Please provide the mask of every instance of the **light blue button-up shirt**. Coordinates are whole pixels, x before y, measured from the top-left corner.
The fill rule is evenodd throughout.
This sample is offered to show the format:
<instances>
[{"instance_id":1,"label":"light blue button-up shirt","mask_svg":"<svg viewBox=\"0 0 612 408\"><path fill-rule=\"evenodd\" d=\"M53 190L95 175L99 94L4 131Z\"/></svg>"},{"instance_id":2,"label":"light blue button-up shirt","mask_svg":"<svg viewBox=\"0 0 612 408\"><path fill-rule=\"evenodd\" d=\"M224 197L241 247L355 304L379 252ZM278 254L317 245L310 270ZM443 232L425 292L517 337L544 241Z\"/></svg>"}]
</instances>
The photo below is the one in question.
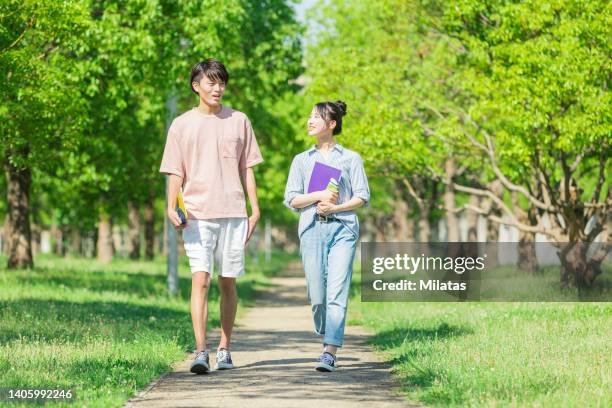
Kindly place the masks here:
<instances>
[{"instance_id":1,"label":"light blue button-up shirt","mask_svg":"<svg viewBox=\"0 0 612 408\"><path fill-rule=\"evenodd\" d=\"M295 156L291 165L284 195L284 203L291 211L300 212L298 232L300 239L304 231L312 226L315 221L316 209L316 203L297 210L289 205L296 196L307 192L314 164L318 161L324 164L340 169L341 173L339 184L338 205L346 202L355 197L363 199L367 208L370 198L370 193L367 179L361 157L355 152L345 148L338 144L334 144L327 160L314 146L308 150ZM333 213L331 216L338 218L355 236L359 237L359 225L357 216L354 210Z\"/></svg>"}]
</instances>

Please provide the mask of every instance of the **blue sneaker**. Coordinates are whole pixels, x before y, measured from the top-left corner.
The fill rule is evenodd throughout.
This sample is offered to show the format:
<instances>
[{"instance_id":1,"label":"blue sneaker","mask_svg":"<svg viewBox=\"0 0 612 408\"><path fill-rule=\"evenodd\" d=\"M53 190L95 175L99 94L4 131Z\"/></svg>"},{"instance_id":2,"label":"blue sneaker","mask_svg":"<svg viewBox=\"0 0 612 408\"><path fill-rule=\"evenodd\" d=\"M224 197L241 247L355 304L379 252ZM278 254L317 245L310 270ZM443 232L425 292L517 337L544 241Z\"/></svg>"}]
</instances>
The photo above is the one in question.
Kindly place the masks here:
<instances>
[{"instance_id":1,"label":"blue sneaker","mask_svg":"<svg viewBox=\"0 0 612 408\"><path fill-rule=\"evenodd\" d=\"M191 364L190 371L196 374L204 374L210 370L209 361L209 354L207 350L202 351L197 351L194 360Z\"/></svg>"},{"instance_id":2,"label":"blue sneaker","mask_svg":"<svg viewBox=\"0 0 612 408\"><path fill-rule=\"evenodd\" d=\"M331 353L327 352L323 352L319 358L319 360L315 366L315 370L322 372L331 372L337 370L337 361L335 357Z\"/></svg>"},{"instance_id":3,"label":"blue sneaker","mask_svg":"<svg viewBox=\"0 0 612 408\"><path fill-rule=\"evenodd\" d=\"M217 352L216 357L216 364L215 369L220 370L230 369L234 368L234 367L229 350L225 349L226 348L222 348Z\"/></svg>"}]
</instances>

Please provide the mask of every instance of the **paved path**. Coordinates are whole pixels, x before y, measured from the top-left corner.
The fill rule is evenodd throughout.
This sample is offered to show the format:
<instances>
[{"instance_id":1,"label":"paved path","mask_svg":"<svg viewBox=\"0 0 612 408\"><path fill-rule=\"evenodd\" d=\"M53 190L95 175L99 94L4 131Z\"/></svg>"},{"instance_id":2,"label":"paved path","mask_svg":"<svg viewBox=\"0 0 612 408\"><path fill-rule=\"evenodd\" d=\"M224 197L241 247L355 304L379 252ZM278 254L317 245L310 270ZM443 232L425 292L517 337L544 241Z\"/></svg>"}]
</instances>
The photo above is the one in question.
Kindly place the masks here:
<instances>
[{"instance_id":1,"label":"paved path","mask_svg":"<svg viewBox=\"0 0 612 408\"><path fill-rule=\"evenodd\" d=\"M320 339L312 332L310 309L306 302L305 282L298 264L287 270L286 276L272 279L273 285L258 293L256 304L239 321L232 339L232 355L236 368L228 371L214 371L204 375L192 375L188 369L192 356L176 365L173 371L153 383L143 392L129 401L126 407L246 407L250 408L297 407L357 407L356 403L364 402L370 407L415 407L399 395L397 385L390 376L389 367L378 359L366 343L367 335L360 327L347 326L345 334L345 347L339 351L339 369L333 373L321 373L314 370L314 363L321 351ZM218 343L218 332L212 332L209 341L211 348ZM211 365L215 355L211 354Z\"/></svg>"}]
</instances>

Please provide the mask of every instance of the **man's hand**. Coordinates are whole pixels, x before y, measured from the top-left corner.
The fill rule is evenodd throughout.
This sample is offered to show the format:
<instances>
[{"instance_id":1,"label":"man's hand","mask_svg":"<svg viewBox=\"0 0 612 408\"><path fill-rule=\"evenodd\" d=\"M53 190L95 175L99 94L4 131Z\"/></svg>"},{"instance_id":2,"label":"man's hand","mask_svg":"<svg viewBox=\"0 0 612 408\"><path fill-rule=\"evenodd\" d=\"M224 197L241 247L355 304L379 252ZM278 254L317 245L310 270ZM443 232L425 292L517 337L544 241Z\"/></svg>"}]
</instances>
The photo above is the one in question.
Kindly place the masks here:
<instances>
[{"instance_id":1,"label":"man's hand","mask_svg":"<svg viewBox=\"0 0 612 408\"><path fill-rule=\"evenodd\" d=\"M324 202L326 201L330 203L335 204L337 203L338 195L338 193L334 192L331 191L326 189L327 190L322 190L318 192L319 194L319 201Z\"/></svg>"},{"instance_id":2,"label":"man's hand","mask_svg":"<svg viewBox=\"0 0 612 408\"><path fill-rule=\"evenodd\" d=\"M248 231L246 240L245 245L248 243L253 233L260 218L260 214L258 213L253 213L248 219Z\"/></svg>"},{"instance_id":3,"label":"man's hand","mask_svg":"<svg viewBox=\"0 0 612 408\"><path fill-rule=\"evenodd\" d=\"M320 215L322 215L326 216L336 212L336 205L328 201L322 201L317 204L316 212Z\"/></svg>"},{"instance_id":4,"label":"man's hand","mask_svg":"<svg viewBox=\"0 0 612 408\"><path fill-rule=\"evenodd\" d=\"M181 220L176 210L174 209L168 208L167 211L167 215L171 222L175 228L175 229L180 230L184 229L187 225L189 221L187 220L186 224L181 224Z\"/></svg>"}]
</instances>

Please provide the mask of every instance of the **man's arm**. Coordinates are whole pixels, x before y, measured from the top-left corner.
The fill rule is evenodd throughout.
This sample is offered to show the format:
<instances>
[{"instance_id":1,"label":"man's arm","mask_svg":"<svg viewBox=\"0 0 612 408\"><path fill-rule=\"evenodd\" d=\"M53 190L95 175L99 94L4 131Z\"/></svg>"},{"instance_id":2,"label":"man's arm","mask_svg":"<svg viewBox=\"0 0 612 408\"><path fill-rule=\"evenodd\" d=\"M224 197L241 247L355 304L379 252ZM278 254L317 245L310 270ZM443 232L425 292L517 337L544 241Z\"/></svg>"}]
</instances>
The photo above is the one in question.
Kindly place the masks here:
<instances>
[{"instance_id":1,"label":"man's arm","mask_svg":"<svg viewBox=\"0 0 612 408\"><path fill-rule=\"evenodd\" d=\"M253 168L249 167L242 171L241 172L241 176L243 185L246 190L251 208L252 213L248 220L248 231L247 238L245 244L249 241L253 233L260 218L260 210L258 204L256 183Z\"/></svg>"},{"instance_id":2,"label":"man's arm","mask_svg":"<svg viewBox=\"0 0 612 408\"><path fill-rule=\"evenodd\" d=\"M168 192L167 201L168 205L167 209L167 213L168 217L172 223L177 229L181 229L185 228L187 224L181 224L181 221L176 210L177 201L179 192L182 185L183 179L175 174L169 174Z\"/></svg>"}]
</instances>

